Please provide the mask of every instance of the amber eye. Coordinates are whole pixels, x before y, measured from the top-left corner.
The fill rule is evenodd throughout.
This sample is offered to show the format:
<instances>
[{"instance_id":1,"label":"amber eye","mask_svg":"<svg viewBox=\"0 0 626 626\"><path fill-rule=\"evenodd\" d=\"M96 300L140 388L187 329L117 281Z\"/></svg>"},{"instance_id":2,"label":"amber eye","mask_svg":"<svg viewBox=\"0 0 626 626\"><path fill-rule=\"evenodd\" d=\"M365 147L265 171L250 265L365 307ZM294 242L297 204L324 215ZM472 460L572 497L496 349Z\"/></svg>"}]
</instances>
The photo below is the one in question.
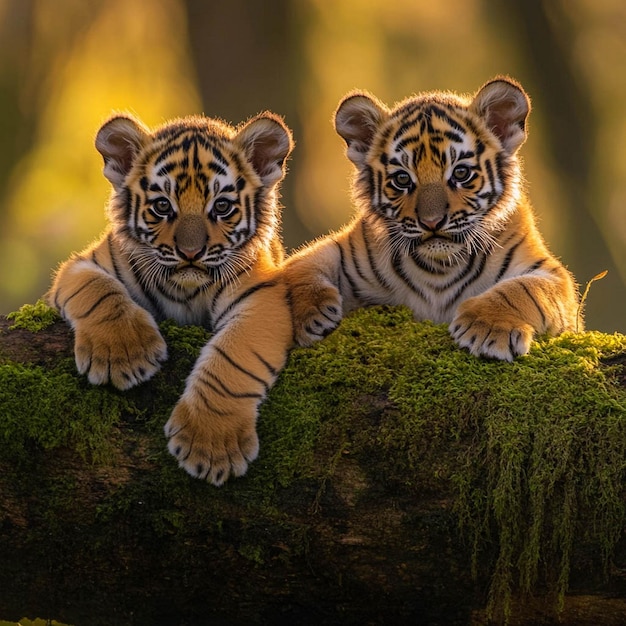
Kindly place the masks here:
<instances>
[{"instance_id":1,"label":"amber eye","mask_svg":"<svg viewBox=\"0 0 626 626\"><path fill-rule=\"evenodd\" d=\"M234 205L232 201L226 198L217 198L213 204L213 210L214 214L218 217L226 217L230 215L234 210Z\"/></svg>"},{"instance_id":2,"label":"amber eye","mask_svg":"<svg viewBox=\"0 0 626 626\"><path fill-rule=\"evenodd\" d=\"M470 179L472 175L472 171L470 167L466 165L458 165L453 168L452 174L452 178L457 182L462 183L466 182Z\"/></svg>"},{"instance_id":3,"label":"amber eye","mask_svg":"<svg viewBox=\"0 0 626 626\"><path fill-rule=\"evenodd\" d=\"M393 183L396 188L401 189L406 189L412 186L412 181L411 176L407 172L403 171L398 171L393 174L391 178Z\"/></svg>"},{"instance_id":4,"label":"amber eye","mask_svg":"<svg viewBox=\"0 0 626 626\"><path fill-rule=\"evenodd\" d=\"M152 204L152 208L155 214L161 217L166 217L172 215L173 209L171 203L167 198L163 197L158 197Z\"/></svg>"}]
</instances>

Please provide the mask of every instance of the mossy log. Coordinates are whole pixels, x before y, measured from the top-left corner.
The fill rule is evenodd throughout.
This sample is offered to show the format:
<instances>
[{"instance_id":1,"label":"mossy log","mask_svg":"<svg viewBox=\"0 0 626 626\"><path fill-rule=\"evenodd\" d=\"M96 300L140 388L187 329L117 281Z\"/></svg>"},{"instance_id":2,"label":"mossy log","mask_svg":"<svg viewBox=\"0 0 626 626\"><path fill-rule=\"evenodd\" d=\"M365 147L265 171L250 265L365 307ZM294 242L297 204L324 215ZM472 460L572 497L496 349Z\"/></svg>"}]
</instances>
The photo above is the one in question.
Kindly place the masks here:
<instances>
[{"instance_id":1,"label":"mossy log","mask_svg":"<svg viewBox=\"0 0 626 626\"><path fill-rule=\"evenodd\" d=\"M218 489L187 476L167 453L162 429L207 334L203 329L162 324L171 358L154 379L129 392L93 387L74 371L71 332L40 302L0 322L0 619L46 617L77 626L219 624L526 624L549 623L618 625L626 623L626 489L626 337L589 332L536 341L529 355L510 364L474 358L454 345L444 326L414 322L406 309L374 308L348 317L337 331L313 348L295 350L259 417L260 456L245 476Z\"/></svg>"}]
</instances>

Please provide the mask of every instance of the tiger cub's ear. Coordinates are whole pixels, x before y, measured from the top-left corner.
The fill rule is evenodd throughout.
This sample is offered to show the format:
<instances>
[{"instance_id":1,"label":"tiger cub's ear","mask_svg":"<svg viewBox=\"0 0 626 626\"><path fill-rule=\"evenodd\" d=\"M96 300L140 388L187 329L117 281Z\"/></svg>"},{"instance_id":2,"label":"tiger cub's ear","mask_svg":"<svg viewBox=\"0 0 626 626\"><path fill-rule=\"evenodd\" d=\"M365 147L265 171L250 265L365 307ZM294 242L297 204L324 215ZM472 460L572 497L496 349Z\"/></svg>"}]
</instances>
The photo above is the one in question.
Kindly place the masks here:
<instances>
[{"instance_id":1,"label":"tiger cub's ear","mask_svg":"<svg viewBox=\"0 0 626 626\"><path fill-rule=\"evenodd\" d=\"M279 116L268 112L258 115L244 125L233 140L236 145L243 149L254 169L260 177L264 185L271 186L281 180L285 174L284 162L293 149L293 141L291 132Z\"/></svg>"},{"instance_id":2,"label":"tiger cub's ear","mask_svg":"<svg viewBox=\"0 0 626 626\"><path fill-rule=\"evenodd\" d=\"M487 83L478 91L469 108L484 119L488 127L500 140L504 148L508 153L513 154L522 145L526 138L526 120L530 111L530 99L520 85L508 78L498 78Z\"/></svg>"},{"instance_id":3,"label":"tiger cub's ear","mask_svg":"<svg viewBox=\"0 0 626 626\"><path fill-rule=\"evenodd\" d=\"M341 102L335 114L335 127L338 134L346 141L348 158L358 167L362 167L365 161L365 157L371 145L372 140L377 129L381 123L388 115L389 111L385 105L373 96L364 92L359 92L348 96Z\"/></svg>"},{"instance_id":4,"label":"tiger cub's ear","mask_svg":"<svg viewBox=\"0 0 626 626\"><path fill-rule=\"evenodd\" d=\"M131 168L135 157L143 145L148 134L148 130L139 122L130 116L120 115L109 119L98 131L95 142L96 147L103 157L104 161L103 174L111 183L116 190L120 187Z\"/></svg>"}]
</instances>

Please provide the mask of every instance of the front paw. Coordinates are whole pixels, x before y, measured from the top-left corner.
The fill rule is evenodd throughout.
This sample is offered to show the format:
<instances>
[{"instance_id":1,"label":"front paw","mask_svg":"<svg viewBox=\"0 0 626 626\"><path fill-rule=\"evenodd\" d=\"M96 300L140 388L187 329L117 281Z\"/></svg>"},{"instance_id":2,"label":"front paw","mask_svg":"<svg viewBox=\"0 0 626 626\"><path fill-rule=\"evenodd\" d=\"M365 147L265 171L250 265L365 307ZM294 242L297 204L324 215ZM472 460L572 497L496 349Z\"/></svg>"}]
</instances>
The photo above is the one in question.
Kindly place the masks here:
<instances>
[{"instance_id":1,"label":"front paw","mask_svg":"<svg viewBox=\"0 0 626 626\"><path fill-rule=\"evenodd\" d=\"M506 313L494 316L493 310L489 307L482 306L478 297L466 301L460 305L455 317L449 327L450 332L454 340L462 347L468 349L471 354L478 357L482 356L511 362L516 357L528 353L534 334L533 327L510 314Z\"/></svg>"},{"instance_id":2,"label":"front paw","mask_svg":"<svg viewBox=\"0 0 626 626\"><path fill-rule=\"evenodd\" d=\"M229 415L208 405L205 395L195 392L186 391L184 396L180 399L164 428L168 443L168 451L178 459L179 466L185 469L191 476L205 480L219 487L232 475L237 477L245 474L249 463L257 457L259 449L259 442L255 427L256 409L252 409L252 414L247 416Z\"/></svg>"},{"instance_id":3,"label":"front paw","mask_svg":"<svg viewBox=\"0 0 626 626\"><path fill-rule=\"evenodd\" d=\"M292 288L291 293L292 310L295 342L300 346L307 347L322 339L338 327L343 315L342 306L342 298L338 289L329 283L317 284L301 285Z\"/></svg>"},{"instance_id":4,"label":"front paw","mask_svg":"<svg viewBox=\"0 0 626 626\"><path fill-rule=\"evenodd\" d=\"M87 374L89 381L93 384L105 384L109 382L118 388L124 390L149 379L156 373L167 356L167 347L152 317L143 309L137 306L115 319L98 322L87 322L77 323L75 327L75 358L78 371L82 374Z\"/></svg>"}]
</instances>

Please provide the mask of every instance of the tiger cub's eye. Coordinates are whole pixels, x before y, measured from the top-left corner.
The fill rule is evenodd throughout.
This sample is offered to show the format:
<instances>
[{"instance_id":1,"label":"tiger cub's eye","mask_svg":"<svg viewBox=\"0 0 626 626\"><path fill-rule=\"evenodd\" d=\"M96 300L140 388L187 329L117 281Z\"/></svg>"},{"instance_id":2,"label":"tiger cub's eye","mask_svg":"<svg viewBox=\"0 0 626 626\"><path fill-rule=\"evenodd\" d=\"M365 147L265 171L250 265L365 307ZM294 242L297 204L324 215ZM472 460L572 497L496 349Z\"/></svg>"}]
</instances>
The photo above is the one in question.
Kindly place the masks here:
<instances>
[{"instance_id":1,"label":"tiger cub's eye","mask_svg":"<svg viewBox=\"0 0 626 626\"><path fill-rule=\"evenodd\" d=\"M467 182L470 178L472 174L472 171L470 167L466 165L458 165L453 168L452 177L455 181L460 183Z\"/></svg>"},{"instance_id":2,"label":"tiger cub's eye","mask_svg":"<svg viewBox=\"0 0 626 626\"><path fill-rule=\"evenodd\" d=\"M173 212L172 206L170 202L167 198L163 197L158 197L152 204L152 208L155 213L160 216L165 217L171 215Z\"/></svg>"},{"instance_id":3,"label":"tiger cub's eye","mask_svg":"<svg viewBox=\"0 0 626 626\"><path fill-rule=\"evenodd\" d=\"M225 217L233 212L233 202L226 198L219 198L214 201L213 207L213 211L216 216L221 217Z\"/></svg>"},{"instance_id":4,"label":"tiger cub's eye","mask_svg":"<svg viewBox=\"0 0 626 626\"><path fill-rule=\"evenodd\" d=\"M407 172L403 171L398 171L392 175L392 180L395 186L400 189L407 189L412 185L412 181L411 177Z\"/></svg>"}]
</instances>

